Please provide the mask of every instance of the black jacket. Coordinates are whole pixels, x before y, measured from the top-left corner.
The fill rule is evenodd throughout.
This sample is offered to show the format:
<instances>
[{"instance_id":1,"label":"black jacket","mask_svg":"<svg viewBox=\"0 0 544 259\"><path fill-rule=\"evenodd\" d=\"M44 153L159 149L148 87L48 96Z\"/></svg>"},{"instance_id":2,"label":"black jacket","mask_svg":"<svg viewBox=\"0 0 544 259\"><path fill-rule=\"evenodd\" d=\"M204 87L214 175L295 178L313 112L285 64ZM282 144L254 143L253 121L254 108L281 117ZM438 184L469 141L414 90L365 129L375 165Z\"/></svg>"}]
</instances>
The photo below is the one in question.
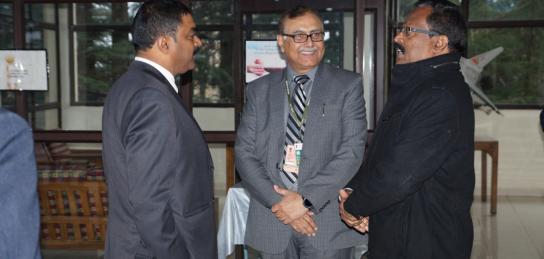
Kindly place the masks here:
<instances>
[{"instance_id":1,"label":"black jacket","mask_svg":"<svg viewBox=\"0 0 544 259\"><path fill-rule=\"evenodd\" d=\"M460 55L452 53L413 63L394 66L392 82L389 99L380 118L367 158L358 174L347 185L355 190L346 202L346 210L355 215L370 216L369 255L370 259L383 258L389 259L398 258L470 258L473 239L473 227L469 209L473 201L474 181L474 113L468 85L464 82L459 65Z\"/></svg>"}]
</instances>

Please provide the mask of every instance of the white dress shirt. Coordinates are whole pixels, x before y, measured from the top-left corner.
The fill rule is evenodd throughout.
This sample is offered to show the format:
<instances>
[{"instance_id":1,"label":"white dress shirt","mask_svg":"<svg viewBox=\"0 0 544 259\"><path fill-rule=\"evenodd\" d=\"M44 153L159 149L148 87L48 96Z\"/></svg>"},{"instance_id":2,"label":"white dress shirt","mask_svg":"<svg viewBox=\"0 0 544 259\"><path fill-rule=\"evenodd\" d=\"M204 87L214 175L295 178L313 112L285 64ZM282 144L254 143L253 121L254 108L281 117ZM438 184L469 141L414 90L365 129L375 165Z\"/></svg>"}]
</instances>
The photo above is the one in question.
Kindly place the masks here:
<instances>
[{"instance_id":1,"label":"white dress shirt","mask_svg":"<svg viewBox=\"0 0 544 259\"><path fill-rule=\"evenodd\" d=\"M173 74L162 66L148 59L140 57L135 57L135 60L138 61L146 63L152 66L160 72L168 81L174 89L177 94L178 92L178 88L176 84L175 83L175 79Z\"/></svg>"}]
</instances>

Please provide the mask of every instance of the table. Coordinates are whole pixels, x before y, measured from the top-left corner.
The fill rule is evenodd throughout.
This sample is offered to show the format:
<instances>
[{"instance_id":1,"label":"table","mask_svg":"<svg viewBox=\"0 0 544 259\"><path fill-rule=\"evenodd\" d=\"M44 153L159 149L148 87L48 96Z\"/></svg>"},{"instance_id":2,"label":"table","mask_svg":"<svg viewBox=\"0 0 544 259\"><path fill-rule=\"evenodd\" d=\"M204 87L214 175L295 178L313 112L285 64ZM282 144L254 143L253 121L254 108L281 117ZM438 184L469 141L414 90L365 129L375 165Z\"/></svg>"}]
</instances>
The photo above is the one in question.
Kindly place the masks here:
<instances>
[{"instance_id":1,"label":"table","mask_svg":"<svg viewBox=\"0 0 544 259\"><path fill-rule=\"evenodd\" d=\"M229 189L226 198L220 222L217 236L218 250L218 259L224 259L234 251L235 245L243 245L248 211L249 207L249 195L239 182L230 188Z\"/></svg>"},{"instance_id":2,"label":"table","mask_svg":"<svg viewBox=\"0 0 544 259\"><path fill-rule=\"evenodd\" d=\"M475 136L475 142L474 149L481 151L481 198L484 203L487 199L487 154L491 157L492 161L491 176L491 208L490 210L492 215L496 215L497 211L497 203L498 181L498 163L499 145L497 140L489 137L483 136Z\"/></svg>"},{"instance_id":3,"label":"table","mask_svg":"<svg viewBox=\"0 0 544 259\"><path fill-rule=\"evenodd\" d=\"M223 211L219 225L217 238L218 248L218 259L225 259L228 255L232 254L235 248L235 245L244 245L244 239L247 217L249 206L249 195L246 190L242 187L240 183L237 183L228 190ZM356 259L359 259L361 255L367 251L367 244L354 248L356 249L355 254L360 256L355 256Z\"/></svg>"}]
</instances>

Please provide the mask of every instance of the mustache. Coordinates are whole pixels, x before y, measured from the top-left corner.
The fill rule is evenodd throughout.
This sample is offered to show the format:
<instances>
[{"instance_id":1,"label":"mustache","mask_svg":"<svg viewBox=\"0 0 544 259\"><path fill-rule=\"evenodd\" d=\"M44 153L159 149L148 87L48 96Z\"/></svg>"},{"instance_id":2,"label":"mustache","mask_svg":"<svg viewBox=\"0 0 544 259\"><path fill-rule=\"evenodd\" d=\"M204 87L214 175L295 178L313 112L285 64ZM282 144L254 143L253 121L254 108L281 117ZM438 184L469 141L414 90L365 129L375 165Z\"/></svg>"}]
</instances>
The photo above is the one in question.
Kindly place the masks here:
<instances>
[{"instance_id":1,"label":"mustache","mask_svg":"<svg viewBox=\"0 0 544 259\"><path fill-rule=\"evenodd\" d=\"M394 47L395 51L399 51L403 53L405 52L405 48L401 45L397 43L394 43Z\"/></svg>"},{"instance_id":2,"label":"mustache","mask_svg":"<svg viewBox=\"0 0 544 259\"><path fill-rule=\"evenodd\" d=\"M299 52L312 51L317 51L317 48L315 47L301 47L299 50Z\"/></svg>"}]
</instances>

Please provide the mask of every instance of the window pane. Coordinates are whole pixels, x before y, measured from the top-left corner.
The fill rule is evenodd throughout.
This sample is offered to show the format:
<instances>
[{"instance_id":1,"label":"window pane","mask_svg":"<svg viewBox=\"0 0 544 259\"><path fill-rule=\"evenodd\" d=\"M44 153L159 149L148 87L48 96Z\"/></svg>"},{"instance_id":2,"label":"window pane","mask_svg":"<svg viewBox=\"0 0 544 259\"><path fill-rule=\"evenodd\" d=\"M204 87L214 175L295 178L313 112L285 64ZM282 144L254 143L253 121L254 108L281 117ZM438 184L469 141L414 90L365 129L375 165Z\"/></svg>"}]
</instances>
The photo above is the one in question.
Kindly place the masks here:
<instances>
[{"instance_id":1,"label":"window pane","mask_svg":"<svg viewBox=\"0 0 544 259\"><path fill-rule=\"evenodd\" d=\"M191 7L193 16L195 21L197 25L222 24L233 24L233 5L232 0L205 0L207 1L199 0L201 1L191 1Z\"/></svg>"},{"instance_id":2,"label":"window pane","mask_svg":"<svg viewBox=\"0 0 544 259\"><path fill-rule=\"evenodd\" d=\"M544 51L541 47L541 43L544 39L544 29L540 28L506 28L502 29L474 29L469 31L469 57L473 56L500 46L504 47L504 52L484 68L480 83L481 88L492 100L498 104L544 104Z\"/></svg>"},{"instance_id":3,"label":"window pane","mask_svg":"<svg viewBox=\"0 0 544 259\"><path fill-rule=\"evenodd\" d=\"M397 0L397 16L398 22L400 22L404 21L405 16L409 13L410 10L412 10L414 5L418 0ZM457 5L461 5L461 0L448 0L451 2ZM470 0L471 2L475 0Z\"/></svg>"},{"instance_id":4,"label":"window pane","mask_svg":"<svg viewBox=\"0 0 544 259\"><path fill-rule=\"evenodd\" d=\"M134 17L140 5L138 2L130 2L126 3L97 3L75 4L73 16L74 18L75 24L82 25L96 25L100 24L111 25L131 25Z\"/></svg>"},{"instance_id":5,"label":"window pane","mask_svg":"<svg viewBox=\"0 0 544 259\"><path fill-rule=\"evenodd\" d=\"M57 55L58 51L57 36L57 25L54 20L57 15L55 4L27 4L25 7L25 45L26 49L47 49L47 58L49 69L48 81L49 91L37 91L27 92L27 102L29 113L29 117L34 129L54 129L59 128L58 110L60 109L59 94L60 84L58 80L59 73Z\"/></svg>"},{"instance_id":6,"label":"window pane","mask_svg":"<svg viewBox=\"0 0 544 259\"><path fill-rule=\"evenodd\" d=\"M54 12L55 5L53 4L25 4L25 20L28 27L30 25L35 27L36 23L44 23L55 24L55 17L54 13L51 16L51 12Z\"/></svg>"},{"instance_id":7,"label":"window pane","mask_svg":"<svg viewBox=\"0 0 544 259\"><path fill-rule=\"evenodd\" d=\"M343 38L343 34L341 30L335 29L337 30L328 31L329 39L325 43L326 49L325 54L323 60L324 63L331 64L335 65L339 67L343 67L343 53L344 49Z\"/></svg>"},{"instance_id":8,"label":"window pane","mask_svg":"<svg viewBox=\"0 0 544 259\"><path fill-rule=\"evenodd\" d=\"M9 49L14 47L13 44L14 44L13 40L14 36L13 28L12 5L10 4L0 4L0 49ZM7 109L14 110L15 108L15 96L14 92L10 92L0 91L0 106Z\"/></svg>"},{"instance_id":9,"label":"window pane","mask_svg":"<svg viewBox=\"0 0 544 259\"><path fill-rule=\"evenodd\" d=\"M193 71L193 103L216 103L229 104L233 103L233 90L234 92L232 73L232 33L223 31L212 31L210 32L202 32L203 40L203 45L195 57L197 66Z\"/></svg>"},{"instance_id":10,"label":"window pane","mask_svg":"<svg viewBox=\"0 0 544 259\"><path fill-rule=\"evenodd\" d=\"M252 14L252 24L267 25L276 25L279 23L279 19L281 15L282 14Z\"/></svg>"},{"instance_id":11,"label":"window pane","mask_svg":"<svg viewBox=\"0 0 544 259\"><path fill-rule=\"evenodd\" d=\"M12 5L10 4L0 4L0 48L14 48L13 43L14 44L13 40L14 36L13 28Z\"/></svg>"},{"instance_id":12,"label":"window pane","mask_svg":"<svg viewBox=\"0 0 544 259\"><path fill-rule=\"evenodd\" d=\"M129 32L111 29L102 31L81 31L74 33L75 72L74 79L76 81L74 95L74 101L79 104L88 105L102 105L107 92L114 82L127 68L132 61L134 56L133 47L129 40Z\"/></svg>"},{"instance_id":13,"label":"window pane","mask_svg":"<svg viewBox=\"0 0 544 259\"><path fill-rule=\"evenodd\" d=\"M544 15L544 7L541 0L470 0L469 3L469 20L477 20L481 21L490 20L522 20L543 19Z\"/></svg>"},{"instance_id":14,"label":"window pane","mask_svg":"<svg viewBox=\"0 0 544 259\"><path fill-rule=\"evenodd\" d=\"M338 25L343 23L343 12L320 12L321 17L322 15L324 25L326 26L331 25Z\"/></svg>"},{"instance_id":15,"label":"window pane","mask_svg":"<svg viewBox=\"0 0 544 259\"><path fill-rule=\"evenodd\" d=\"M252 31L251 35L251 39L254 40L276 40L277 32L276 30L272 31Z\"/></svg>"},{"instance_id":16,"label":"window pane","mask_svg":"<svg viewBox=\"0 0 544 259\"><path fill-rule=\"evenodd\" d=\"M0 91L0 97L1 95L0 103L0 107L2 107L9 110L15 111L15 92L13 91Z\"/></svg>"},{"instance_id":17,"label":"window pane","mask_svg":"<svg viewBox=\"0 0 544 259\"><path fill-rule=\"evenodd\" d=\"M353 15L349 12L322 12L320 13L323 18L326 34L325 38L326 42L325 43L326 49L323 61L325 63L334 65L338 67L353 70L353 64L350 64L348 67L344 66L344 51L351 51L351 57L354 56L352 43L348 49L345 48L344 43L345 37L348 36L352 39L354 30L353 25ZM346 16L351 17L345 20Z\"/></svg>"}]
</instances>

